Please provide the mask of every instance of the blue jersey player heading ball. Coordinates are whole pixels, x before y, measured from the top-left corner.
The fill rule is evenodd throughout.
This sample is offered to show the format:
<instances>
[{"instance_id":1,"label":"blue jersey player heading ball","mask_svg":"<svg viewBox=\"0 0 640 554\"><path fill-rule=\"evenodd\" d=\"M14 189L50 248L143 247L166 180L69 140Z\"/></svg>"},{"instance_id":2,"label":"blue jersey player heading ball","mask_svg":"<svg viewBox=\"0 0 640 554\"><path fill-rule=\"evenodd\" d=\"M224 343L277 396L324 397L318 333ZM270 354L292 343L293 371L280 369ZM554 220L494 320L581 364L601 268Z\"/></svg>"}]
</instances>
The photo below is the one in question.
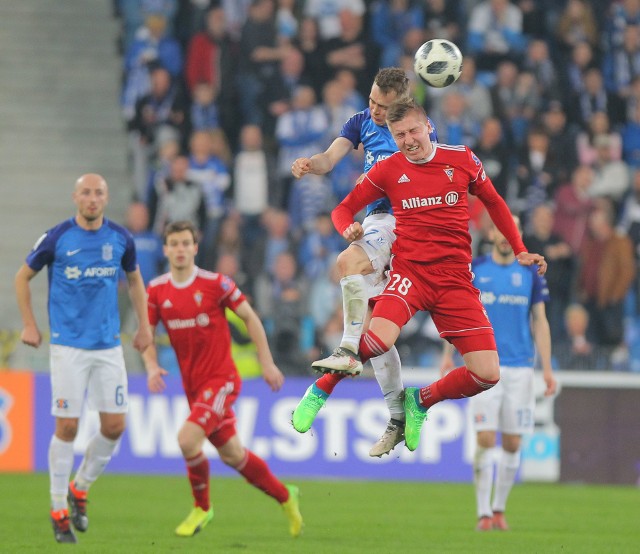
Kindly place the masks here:
<instances>
[{"instance_id":1,"label":"blue jersey player heading ball","mask_svg":"<svg viewBox=\"0 0 640 554\"><path fill-rule=\"evenodd\" d=\"M395 221L388 199L382 198L367 206L366 216L363 223L364 235L360 240L353 241L336 259L341 278L344 329L341 343L328 358L314 362L311 367L328 371L349 369L352 376L361 372L363 366L358 358L359 343L368 309L368 300L383 291L390 258L392 244L395 239ZM344 124L340 134L325 151L306 158L297 158L292 165L292 173L297 179L309 173L319 175L329 173L340 160L362 144L364 149L364 174L377 162L387 158L399 150L385 122L388 107L397 99L407 96L409 92L409 80L402 68L382 68L375 76L369 96L369 108L355 114ZM404 413L402 401L403 385L400 372L400 358L394 346L389 352L370 361L390 412L390 419L383 437L371 448L370 455L378 457L391 451L404 437ZM311 385L294 411L293 426L298 432L306 432L336 385L345 375L328 373ZM430 139L436 141L435 130Z\"/></svg>"},{"instance_id":2,"label":"blue jersey player heading ball","mask_svg":"<svg viewBox=\"0 0 640 554\"><path fill-rule=\"evenodd\" d=\"M77 210L76 215L48 230L37 242L16 275L15 282L17 299L23 322L22 343L37 348L43 340L31 306L30 280L47 265L49 282L48 310L50 326L50 358L52 397L52 414L56 420L55 431L50 443L48 456L50 473L51 517L55 538L58 542L75 543L77 539L70 524L78 531L85 532L88 527L86 508L88 489L101 473L113 454L124 430L127 407L127 378L121 344L117 294L120 267L125 271L139 326L133 340L134 347L141 351L151 344L152 338L146 306L146 291L137 264L133 238L127 230L103 217L108 200L108 187L104 178L96 174L85 174L76 181L73 197ZM100 429L90 441L74 480L70 482L74 459L73 442L76 436L85 393L90 407L100 413Z\"/></svg>"}]
</instances>

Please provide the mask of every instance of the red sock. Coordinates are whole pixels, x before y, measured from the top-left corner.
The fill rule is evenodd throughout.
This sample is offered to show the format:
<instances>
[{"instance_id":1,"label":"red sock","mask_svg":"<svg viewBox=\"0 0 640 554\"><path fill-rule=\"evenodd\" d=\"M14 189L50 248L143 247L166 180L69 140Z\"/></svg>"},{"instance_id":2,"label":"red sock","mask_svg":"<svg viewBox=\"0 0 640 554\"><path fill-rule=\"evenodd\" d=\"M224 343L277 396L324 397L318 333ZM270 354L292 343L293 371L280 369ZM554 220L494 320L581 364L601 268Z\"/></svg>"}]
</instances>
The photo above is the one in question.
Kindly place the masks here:
<instances>
[{"instance_id":1,"label":"red sock","mask_svg":"<svg viewBox=\"0 0 640 554\"><path fill-rule=\"evenodd\" d=\"M269 467L265 461L247 449L245 458L241 464L235 468L249 483L256 487L275 499L280 503L284 503L288 500L289 494L284 484L277 479L272 473Z\"/></svg>"},{"instance_id":2,"label":"red sock","mask_svg":"<svg viewBox=\"0 0 640 554\"><path fill-rule=\"evenodd\" d=\"M195 506L198 506L207 512L210 508L209 491L209 462L202 452L192 458L186 459L187 471L192 490L192 493L195 500Z\"/></svg>"},{"instance_id":3,"label":"red sock","mask_svg":"<svg viewBox=\"0 0 640 554\"><path fill-rule=\"evenodd\" d=\"M424 407L429 408L433 405L445 399L458 399L473 396L494 386L498 381L493 381L482 379L472 372L468 370L464 365L451 371L444 377L438 380L426 387L421 388L419 392L420 402Z\"/></svg>"},{"instance_id":4,"label":"red sock","mask_svg":"<svg viewBox=\"0 0 640 554\"><path fill-rule=\"evenodd\" d=\"M326 374L316 380L315 385L320 389L330 395L333 391L336 385L343 379L349 375L346 374Z\"/></svg>"},{"instance_id":5,"label":"red sock","mask_svg":"<svg viewBox=\"0 0 640 554\"><path fill-rule=\"evenodd\" d=\"M382 355L390 349L382 342L382 340L370 330L369 330L361 336L359 347L359 352L361 360L363 364L370 359Z\"/></svg>"}]
</instances>

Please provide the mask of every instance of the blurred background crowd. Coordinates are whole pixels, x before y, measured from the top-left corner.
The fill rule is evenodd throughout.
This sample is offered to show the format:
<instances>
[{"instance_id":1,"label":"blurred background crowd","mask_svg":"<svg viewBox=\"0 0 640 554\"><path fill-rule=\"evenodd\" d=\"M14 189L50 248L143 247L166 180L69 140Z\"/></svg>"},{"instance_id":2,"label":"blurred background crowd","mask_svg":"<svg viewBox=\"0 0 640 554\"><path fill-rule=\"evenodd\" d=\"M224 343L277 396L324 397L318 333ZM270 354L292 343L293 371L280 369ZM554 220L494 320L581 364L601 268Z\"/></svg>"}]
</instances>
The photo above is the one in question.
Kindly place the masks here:
<instances>
[{"instance_id":1,"label":"blurred background crowd","mask_svg":"<svg viewBox=\"0 0 640 554\"><path fill-rule=\"evenodd\" d=\"M479 156L500 194L524 221L526 246L546 256L551 300L547 308L552 331L554 362L559 369L640 371L640 299L637 267L640 256L640 0L114 0L114 11L122 25L118 46L122 56L121 108L128 140L132 190L126 223L135 236L145 282L164 270L160 236L167 222L189 218L202 229L198 266L230 275L248 295L266 325L276 362L286 374L308 374L309 363L338 344L342 329L341 294L334 258L347 245L332 227L329 212L351 190L363 167L362 152L356 150L328 175L293 179L290 172L292 160L325 150L352 114L366 107L373 77L380 67L403 66L412 83L412 94L422 103L436 126L439 142L468 145ZM413 74L413 54L424 41L444 37L458 44L464 56L463 73L455 84L442 90L425 87ZM405 327L397 345L405 367L437 367L441 343L428 314L419 314ZM471 208L475 255L489 251L488 218L478 201ZM255 362L241 322L230 320L237 360L246 354L245 375Z\"/></svg>"}]
</instances>

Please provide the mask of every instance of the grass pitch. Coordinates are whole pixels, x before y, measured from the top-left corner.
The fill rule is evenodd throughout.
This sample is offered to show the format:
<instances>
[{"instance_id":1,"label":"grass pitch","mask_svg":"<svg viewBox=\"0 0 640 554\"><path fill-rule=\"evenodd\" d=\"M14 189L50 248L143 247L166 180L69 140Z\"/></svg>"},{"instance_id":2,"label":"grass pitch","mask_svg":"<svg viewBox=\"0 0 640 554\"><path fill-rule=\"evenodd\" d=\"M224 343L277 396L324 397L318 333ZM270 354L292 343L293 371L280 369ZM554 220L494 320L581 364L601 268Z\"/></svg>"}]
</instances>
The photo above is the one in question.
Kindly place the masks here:
<instances>
[{"instance_id":1,"label":"grass pitch","mask_svg":"<svg viewBox=\"0 0 640 554\"><path fill-rule=\"evenodd\" d=\"M304 534L296 540L289 537L285 518L278 504L240 479L212 477L212 493L215 515L213 520L199 535L186 539L173 536L173 530L192 507L187 477L114 475L107 472L91 490L89 503L90 529L86 534L78 533L79 542L76 546L56 545L48 518L48 475L0 474L0 512L2 516L0 552L12 553L57 551L63 549L93 553L152 553L171 552L243 554L247 553L362 554L427 552L492 553L634 553L640 550L640 490L631 487L517 484L510 498L507 517L512 531L481 533L475 531L475 500L471 484L452 484L293 480L301 489L301 507L305 521Z\"/></svg>"}]
</instances>

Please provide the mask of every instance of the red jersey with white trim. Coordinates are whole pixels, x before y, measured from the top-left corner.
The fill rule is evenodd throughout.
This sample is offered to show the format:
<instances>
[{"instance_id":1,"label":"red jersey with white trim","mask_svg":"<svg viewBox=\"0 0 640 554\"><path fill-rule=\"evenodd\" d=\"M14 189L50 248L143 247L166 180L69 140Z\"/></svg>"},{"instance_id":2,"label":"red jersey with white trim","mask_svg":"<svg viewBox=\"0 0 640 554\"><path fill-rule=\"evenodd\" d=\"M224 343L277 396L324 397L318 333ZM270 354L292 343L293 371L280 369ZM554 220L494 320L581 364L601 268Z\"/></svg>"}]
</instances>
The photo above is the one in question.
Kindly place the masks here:
<instances>
[{"instance_id":1,"label":"red jersey with white trim","mask_svg":"<svg viewBox=\"0 0 640 554\"><path fill-rule=\"evenodd\" d=\"M222 274L209 272L196 267L193 276L185 283L177 283L172 280L170 272L152 280L148 287L148 310L150 323L155 326L161 321L168 332L170 341L176 353L181 372L184 388L187 393L198 391L201 386L215 377L238 373L231 355L231 335L225 315L225 307L235 310L246 298L233 280Z\"/></svg>"},{"instance_id":2,"label":"red jersey with white trim","mask_svg":"<svg viewBox=\"0 0 640 554\"><path fill-rule=\"evenodd\" d=\"M391 252L408 260L421 262L459 265L472 263L471 239L469 228L468 193L478 196L487 208L492 219L511 244L516 254L526 251L507 205L497 192L484 170L482 163L467 146L434 144L434 150L428 160L422 163L412 163L400 151L375 164L364 178L332 213L334 224L340 234L353 222L353 216L365 206L377 198L385 196L390 199L396 221L395 233L397 237Z\"/></svg>"}]
</instances>

